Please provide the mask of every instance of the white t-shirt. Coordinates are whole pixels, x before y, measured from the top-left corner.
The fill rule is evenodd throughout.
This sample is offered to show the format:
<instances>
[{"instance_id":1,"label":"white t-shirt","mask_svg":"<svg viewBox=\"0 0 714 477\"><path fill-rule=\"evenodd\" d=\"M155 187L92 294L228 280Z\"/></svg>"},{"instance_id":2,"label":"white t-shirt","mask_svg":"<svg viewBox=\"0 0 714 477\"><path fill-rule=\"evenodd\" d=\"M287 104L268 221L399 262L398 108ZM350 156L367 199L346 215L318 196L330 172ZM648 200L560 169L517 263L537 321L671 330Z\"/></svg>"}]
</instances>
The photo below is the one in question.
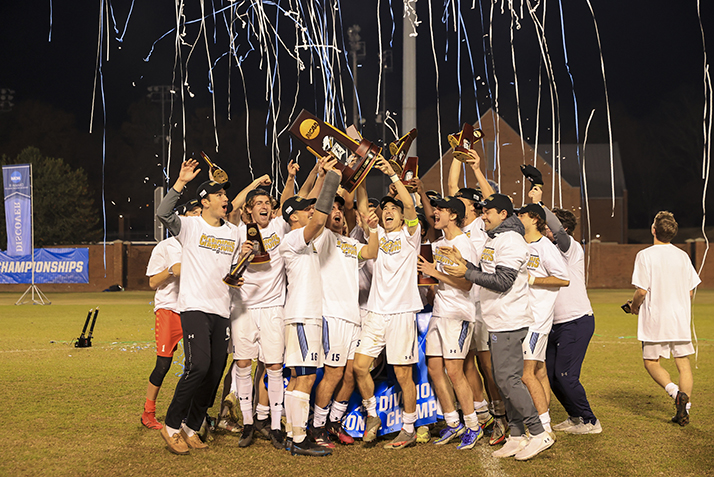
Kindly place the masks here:
<instances>
[{"instance_id":1,"label":"white t-shirt","mask_svg":"<svg viewBox=\"0 0 714 477\"><path fill-rule=\"evenodd\" d=\"M240 241L238 228L225 220L221 226L215 227L210 225L201 217L188 217L180 216L181 228L177 239L182 245L181 267L179 297L179 311L199 311L215 314L228 319L230 312L231 297L229 291L230 287L223 282L223 278L230 272L232 264L236 263L240 254Z\"/></svg>"},{"instance_id":2,"label":"white t-shirt","mask_svg":"<svg viewBox=\"0 0 714 477\"><path fill-rule=\"evenodd\" d=\"M433 315L443 318L472 322L476 320L476 307L471 290L465 291L447 284L440 280L436 288L433 309ZM478 256L475 251L469 237L462 233L452 239L448 240L443 236L431 245L435 264L438 271L446 274L444 266L452 266L456 264L438 251L438 247L457 247L463 258L472 263L476 262Z\"/></svg>"},{"instance_id":3,"label":"white t-shirt","mask_svg":"<svg viewBox=\"0 0 714 477\"><path fill-rule=\"evenodd\" d=\"M319 258L313 242L304 243L304 227L290 231L284 236L279 249L284 261L288 284L286 301L284 311L284 323L303 323L322 320L322 290Z\"/></svg>"},{"instance_id":4,"label":"white t-shirt","mask_svg":"<svg viewBox=\"0 0 714 477\"><path fill-rule=\"evenodd\" d=\"M374 259L363 260L359 269L359 308L366 308L370 292L374 267ZM350 233L350 237L358 241L363 244L367 244L367 240L365 236L364 231L360 226L355 226Z\"/></svg>"},{"instance_id":5,"label":"white t-shirt","mask_svg":"<svg viewBox=\"0 0 714 477\"><path fill-rule=\"evenodd\" d=\"M167 239L163 240L156 245L152 251L147 267L146 276L150 277L158 274L175 264L180 263L182 251L181 245L175 237L170 237ZM178 312L178 302L179 278L172 275L156 289L154 300L154 311L161 309L166 309L174 312Z\"/></svg>"},{"instance_id":6,"label":"white t-shirt","mask_svg":"<svg viewBox=\"0 0 714 477\"><path fill-rule=\"evenodd\" d=\"M322 282L322 315L342 319L358 325L361 324L358 299L359 287L359 266L358 253L364 245L354 239L337 234L330 230L326 229L313 242L318 253Z\"/></svg>"},{"instance_id":7,"label":"white t-shirt","mask_svg":"<svg viewBox=\"0 0 714 477\"><path fill-rule=\"evenodd\" d=\"M423 308L419 293L417 282L417 258L421 243L420 224L416 229L413 235L409 235L406 225L401 229L388 233L379 225L378 230L380 247L375 263L371 289L367 305L367 310L379 314L393 314L419 311Z\"/></svg>"},{"instance_id":8,"label":"white t-shirt","mask_svg":"<svg viewBox=\"0 0 714 477\"><path fill-rule=\"evenodd\" d=\"M557 247L545 237L541 237L538 241L528 243L530 254L527 266L529 274L535 277L540 278L551 276L564 280L569 280L569 276L566 263ZM558 288L530 285L529 290L530 305L535 323L529 327L532 332L547 334L552 329L555 303L558 293Z\"/></svg>"},{"instance_id":9,"label":"white t-shirt","mask_svg":"<svg viewBox=\"0 0 714 477\"><path fill-rule=\"evenodd\" d=\"M691 341L690 323L691 319L691 308L690 293L701 281L690 261L689 256L683 251L671 244L658 244L644 249L637 254L632 278L632 285L647 291L644 301L640 307L638 321L638 337L639 341L654 342Z\"/></svg>"},{"instance_id":10,"label":"white t-shirt","mask_svg":"<svg viewBox=\"0 0 714 477\"><path fill-rule=\"evenodd\" d=\"M278 250L282 239L291 229L282 217L276 217L270 221L266 228L260 229L260 233L266 250L270 255L270 261L262 264L251 263L244 273L244 284L238 291L243 304L247 308L261 308L277 306L284 306L286 285L283 259ZM241 242L246 240L247 226L242 222L239 226Z\"/></svg>"},{"instance_id":11,"label":"white t-shirt","mask_svg":"<svg viewBox=\"0 0 714 477\"><path fill-rule=\"evenodd\" d=\"M533 319L529 304L528 293L528 281L527 262L530 254L527 244L522 235L515 231L508 230L488 239L480 259L481 270L486 273L494 274L498 265L519 271L511 288L502 293L491 290L485 287L481 287L480 297L483 320L488 330L492 332L517 330L532 325Z\"/></svg>"},{"instance_id":12,"label":"white t-shirt","mask_svg":"<svg viewBox=\"0 0 714 477\"><path fill-rule=\"evenodd\" d=\"M485 231L485 225L482 218L479 216L469 224L462 227L462 230L467 237L471 240L472 245L477 257L480 257L482 252L489 237ZM475 302L480 302L480 285L474 284L471 290L472 297ZM480 321L482 320L480 306L475 309L477 314L476 319Z\"/></svg>"},{"instance_id":13,"label":"white t-shirt","mask_svg":"<svg viewBox=\"0 0 714 477\"><path fill-rule=\"evenodd\" d=\"M585 283L584 262L584 252L582 247L572 236L568 236L570 240L570 246L567 252L561 252L567 264L570 280L570 284L566 287L561 287L558 292L555 303L553 324L557 324L569 322L587 315L592 315L593 311L588 297Z\"/></svg>"}]
</instances>

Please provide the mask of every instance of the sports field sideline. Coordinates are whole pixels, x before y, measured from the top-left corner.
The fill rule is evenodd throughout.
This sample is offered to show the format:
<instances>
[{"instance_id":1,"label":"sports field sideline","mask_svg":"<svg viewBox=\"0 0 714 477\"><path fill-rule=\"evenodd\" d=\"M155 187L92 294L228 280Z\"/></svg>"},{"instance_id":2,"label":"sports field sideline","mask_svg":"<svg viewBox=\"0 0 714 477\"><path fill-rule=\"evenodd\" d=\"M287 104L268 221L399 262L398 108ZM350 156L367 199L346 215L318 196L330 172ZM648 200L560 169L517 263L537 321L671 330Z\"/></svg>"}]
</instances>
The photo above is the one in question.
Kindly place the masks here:
<instances>
[{"instance_id":1,"label":"sports field sideline","mask_svg":"<svg viewBox=\"0 0 714 477\"><path fill-rule=\"evenodd\" d=\"M651 379L642 366L640 343L636 340L636 318L618 308L633 294L628 290L596 290L589 293L595 313L596 329L584 364L582 380L594 411L603 425L603 434L579 436L558 434L554 447L528 462L491 458L492 450L485 441L470 451L456 451L456 445L438 446L423 444L405 450L363 449L360 442L350 447L338 447L332 456L321 458L294 457L272 448L268 441L258 440L251 448L239 449L237 435L218 434L208 450L181 457L168 453L158 431L147 430L139 423L147 380L155 361L152 292L48 294L51 306L15 305L20 293L0 293L0 359L2 376L0 415L5 428L5 438L0 440L0 475L144 475L257 476L266 475L321 476L370 475L427 476L436 475L533 476L638 475L691 476L714 475L714 444L710 426L714 419L714 291L699 291L694 301L693 318L699 340L699 354L694 373L691 424L683 428L668 421L674 414L673 401ZM79 335L89 308L101 307L91 349L75 349L73 342ZM181 367L174 363L157 401L157 417L163 421ZM554 398L550 407L554 424L568 417ZM674 369L673 363L664 362L668 370Z\"/></svg>"}]
</instances>

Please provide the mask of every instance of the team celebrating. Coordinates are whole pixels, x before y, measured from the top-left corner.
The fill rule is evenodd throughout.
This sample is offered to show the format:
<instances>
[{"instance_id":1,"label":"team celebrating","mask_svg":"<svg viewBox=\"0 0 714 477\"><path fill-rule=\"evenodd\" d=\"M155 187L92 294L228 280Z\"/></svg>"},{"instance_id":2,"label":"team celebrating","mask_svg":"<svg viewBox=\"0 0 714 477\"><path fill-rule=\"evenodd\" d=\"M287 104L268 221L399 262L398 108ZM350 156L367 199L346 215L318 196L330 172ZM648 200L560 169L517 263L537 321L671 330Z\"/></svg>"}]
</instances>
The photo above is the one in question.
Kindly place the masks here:
<instances>
[{"instance_id":1,"label":"team celebrating","mask_svg":"<svg viewBox=\"0 0 714 477\"><path fill-rule=\"evenodd\" d=\"M270 177L257 178L231 201L227 194L231 182L206 181L198 187L197 198L177 207L184 189L201 171L193 158L182 164L179 176L160 204L156 214L172 235L153 250L146 272L155 294L157 359L149 380L141 423L160 432L170 451L179 455L208 447L211 426L236 435L240 447L248 447L258 435L294 455L323 456L333 453L337 443L349 446L356 441L341 425L354 391L361 395L364 418L363 446L375 446L384 423L379 416L372 369L380 359L390 366L401 391L401 431L381 444L386 449L400 449L432 440L428 430L417 429L417 391L412 371L419 358L416 314L427 307L432 310L425 343L426 367L444 422L432 443L439 446L456 441L458 450L472 449L480 439L495 447L493 457L528 460L554 445L557 431L575 435L603 432L580 381L581 366L596 325L586 289L583 248L573 236L577 218L569 210L547 208L542 202L542 176L532 165L521 168L531 183L530 202L519 209L483 175L479 153L468 148L469 162L479 184L459 189L462 162L452 161L446 197L424 189L419 179L402 182L390 163L380 156L375 165L391 182L388 196L370 199L363 184L351 192L341 187L342 171L335 157L321 157L296 195L295 177L300 167L291 161L281 200L269 196ZM637 290L627 309L639 317L645 369L675 399L675 423L688 424L692 383L688 356L693 353L689 331L689 293L700 283L689 262L669 242L677 230L673 216L659 213L652 228L656 251L638 254L633 283ZM163 424L156 419L156 398L181 338L185 355L184 371L177 384ZM683 310L675 327L659 317L674 292L687 297L674 302ZM549 408L552 393L568 413L568 420L551 426ZM681 375L678 387L658 361L672 352ZM662 276L681 269L680 291L666 288ZM214 422L206 413L214 403L224 375L220 414ZM230 286L223 279L242 262L248 265ZM323 375L316 385L318 368Z\"/></svg>"}]
</instances>

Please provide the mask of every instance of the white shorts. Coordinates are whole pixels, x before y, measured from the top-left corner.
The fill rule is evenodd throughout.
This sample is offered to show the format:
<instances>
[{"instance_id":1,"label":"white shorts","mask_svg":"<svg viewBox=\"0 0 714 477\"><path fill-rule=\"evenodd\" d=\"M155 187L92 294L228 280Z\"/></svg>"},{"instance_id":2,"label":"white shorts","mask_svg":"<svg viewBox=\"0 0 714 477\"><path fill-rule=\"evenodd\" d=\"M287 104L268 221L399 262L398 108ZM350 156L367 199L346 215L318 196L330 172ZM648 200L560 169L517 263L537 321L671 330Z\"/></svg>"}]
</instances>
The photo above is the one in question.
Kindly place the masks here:
<instances>
[{"instance_id":1,"label":"white shorts","mask_svg":"<svg viewBox=\"0 0 714 477\"><path fill-rule=\"evenodd\" d=\"M387 363L393 365L410 365L418 362L418 347L416 320L416 314L412 312L385 315L369 312L363 324L356 350L357 353L376 358L386 346Z\"/></svg>"},{"instance_id":2,"label":"white shorts","mask_svg":"<svg viewBox=\"0 0 714 477\"><path fill-rule=\"evenodd\" d=\"M293 323L285 324L285 367L322 367L322 326L319 322L303 323Z\"/></svg>"},{"instance_id":3,"label":"white shorts","mask_svg":"<svg viewBox=\"0 0 714 477\"><path fill-rule=\"evenodd\" d=\"M324 355L324 364L333 367L345 367L348 360L354 359L355 350L359 340L360 330L359 326L344 319L332 317L323 317L322 334L322 344Z\"/></svg>"},{"instance_id":4,"label":"white shorts","mask_svg":"<svg viewBox=\"0 0 714 477\"><path fill-rule=\"evenodd\" d=\"M470 350L474 350L477 352L489 351L488 341L489 339L489 333L487 327L479 315L474 322L474 327L470 346Z\"/></svg>"},{"instance_id":5,"label":"white shorts","mask_svg":"<svg viewBox=\"0 0 714 477\"><path fill-rule=\"evenodd\" d=\"M265 364L282 364L285 348L284 335L283 306L275 307L243 309L236 307L231 315L231 330L233 359L258 359Z\"/></svg>"},{"instance_id":6,"label":"white shorts","mask_svg":"<svg viewBox=\"0 0 714 477\"><path fill-rule=\"evenodd\" d=\"M523 360L531 360L545 362L547 344L548 340L548 333L539 333L529 330L522 344L523 354Z\"/></svg>"},{"instance_id":7,"label":"white shorts","mask_svg":"<svg viewBox=\"0 0 714 477\"><path fill-rule=\"evenodd\" d=\"M432 316L430 320L429 327L426 336L426 342L425 353L427 357L432 356L440 356L446 359L465 359L470 347L474 326L471 322Z\"/></svg>"},{"instance_id":8,"label":"white shorts","mask_svg":"<svg viewBox=\"0 0 714 477\"><path fill-rule=\"evenodd\" d=\"M666 359L670 359L670 352L674 358L681 358L695 353L693 345L690 340L689 342L642 342L643 359L652 360L656 360L661 357Z\"/></svg>"}]
</instances>

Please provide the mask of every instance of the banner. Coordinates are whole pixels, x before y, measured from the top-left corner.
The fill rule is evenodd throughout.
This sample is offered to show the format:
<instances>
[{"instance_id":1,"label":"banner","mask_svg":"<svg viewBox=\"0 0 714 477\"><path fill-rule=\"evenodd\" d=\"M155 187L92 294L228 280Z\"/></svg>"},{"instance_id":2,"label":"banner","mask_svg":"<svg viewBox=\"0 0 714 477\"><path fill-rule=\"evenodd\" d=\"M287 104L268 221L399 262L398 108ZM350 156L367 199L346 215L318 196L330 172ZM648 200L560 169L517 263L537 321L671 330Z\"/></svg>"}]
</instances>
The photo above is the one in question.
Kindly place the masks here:
<instances>
[{"instance_id":1,"label":"banner","mask_svg":"<svg viewBox=\"0 0 714 477\"><path fill-rule=\"evenodd\" d=\"M45 283L88 283L88 248L55 248L51 249L34 249L34 268L35 274L34 283L38 284ZM0 284L28 284L32 283L33 262L30 256L16 257L0 251Z\"/></svg>"},{"instance_id":2,"label":"banner","mask_svg":"<svg viewBox=\"0 0 714 477\"><path fill-rule=\"evenodd\" d=\"M32 248L32 236L31 232L32 222L31 212L32 208L31 200L32 196L31 173L29 164L3 166L4 200L7 236L7 255L12 256L30 256Z\"/></svg>"}]
</instances>

